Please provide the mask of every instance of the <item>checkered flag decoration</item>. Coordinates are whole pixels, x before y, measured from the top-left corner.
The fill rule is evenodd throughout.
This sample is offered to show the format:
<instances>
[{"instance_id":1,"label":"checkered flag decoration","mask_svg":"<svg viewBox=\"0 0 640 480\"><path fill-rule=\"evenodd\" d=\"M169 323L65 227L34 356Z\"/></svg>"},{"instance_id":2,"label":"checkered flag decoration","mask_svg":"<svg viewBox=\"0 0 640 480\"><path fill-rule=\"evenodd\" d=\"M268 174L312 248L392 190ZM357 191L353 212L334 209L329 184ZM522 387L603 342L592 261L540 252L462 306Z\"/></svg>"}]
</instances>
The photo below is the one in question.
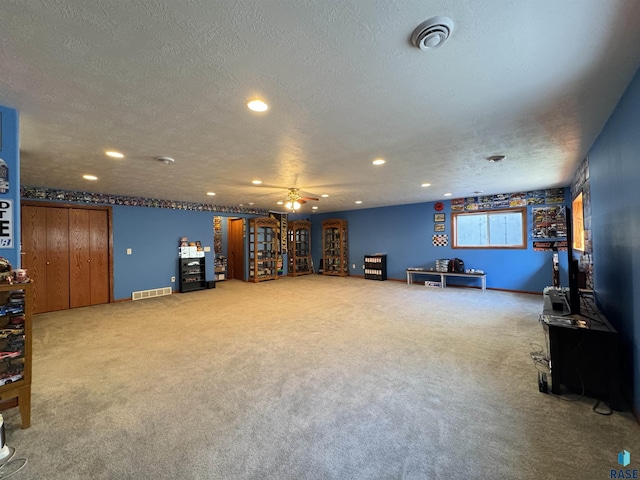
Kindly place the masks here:
<instances>
[{"instance_id":1,"label":"checkered flag decoration","mask_svg":"<svg viewBox=\"0 0 640 480\"><path fill-rule=\"evenodd\" d=\"M432 245L437 247L439 246L441 247L448 246L448 235L446 234L438 234L432 236Z\"/></svg>"}]
</instances>

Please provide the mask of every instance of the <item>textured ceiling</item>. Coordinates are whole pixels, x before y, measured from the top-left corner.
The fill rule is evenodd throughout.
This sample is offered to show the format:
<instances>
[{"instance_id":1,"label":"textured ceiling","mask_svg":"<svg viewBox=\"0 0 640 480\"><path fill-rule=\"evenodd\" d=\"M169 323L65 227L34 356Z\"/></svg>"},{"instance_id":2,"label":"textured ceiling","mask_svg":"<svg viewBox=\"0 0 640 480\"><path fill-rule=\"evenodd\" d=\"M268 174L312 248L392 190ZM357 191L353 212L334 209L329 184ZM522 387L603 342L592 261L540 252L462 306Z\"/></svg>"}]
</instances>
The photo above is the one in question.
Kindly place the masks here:
<instances>
[{"instance_id":1,"label":"textured ceiling","mask_svg":"<svg viewBox=\"0 0 640 480\"><path fill-rule=\"evenodd\" d=\"M282 0L260 1L84 0L3 0L0 4L0 104L20 110L22 185L230 205L254 203L255 208L279 209L275 202L286 197L286 187L297 187L310 196L331 195L314 203L320 212L434 201L450 191L454 197L520 191L567 185L640 65L640 2L633 0L456 1L452 0ZM452 37L441 48L426 52L411 46L409 39L416 25L435 15L447 15L456 23ZM255 97L263 98L271 108L261 115L248 111L244 102ZM117 149L127 156L120 161L104 156L105 149ZM174 165L164 165L153 159L161 154L175 158ZM506 154L506 161L492 165L485 157ZM388 162L377 168L370 163L379 156ZM83 173L100 177L94 183L82 179ZM265 182L261 187L250 185L253 178Z\"/></svg>"}]
</instances>

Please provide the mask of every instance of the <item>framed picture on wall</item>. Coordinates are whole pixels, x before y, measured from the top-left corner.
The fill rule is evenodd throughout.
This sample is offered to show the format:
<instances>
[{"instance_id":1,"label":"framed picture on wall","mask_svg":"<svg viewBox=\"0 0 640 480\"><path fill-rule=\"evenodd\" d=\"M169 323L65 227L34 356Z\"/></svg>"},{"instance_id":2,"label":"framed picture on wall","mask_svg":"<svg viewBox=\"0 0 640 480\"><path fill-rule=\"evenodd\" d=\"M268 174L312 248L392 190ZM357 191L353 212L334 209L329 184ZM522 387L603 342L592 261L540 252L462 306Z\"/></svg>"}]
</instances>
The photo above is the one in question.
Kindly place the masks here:
<instances>
[{"instance_id":1,"label":"framed picture on wall","mask_svg":"<svg viewBox=\"0 0 640 480\"><path fill-rule=\"evenodd\" d=\"M434 231L437 232L444 232L445 230L445 224L443 223L437 223L439 224L434 224Z\"/></svg>"},{"instance_id":2,"label":"framed picture on wall","mask_svg":"<svg viewBox=\"0 0 640 480\"><path fill-rule=\"evenodd\" d=\"M434 216L434 222L445 222L445 213L435 213Z\"/></svg>"}]
</instances>

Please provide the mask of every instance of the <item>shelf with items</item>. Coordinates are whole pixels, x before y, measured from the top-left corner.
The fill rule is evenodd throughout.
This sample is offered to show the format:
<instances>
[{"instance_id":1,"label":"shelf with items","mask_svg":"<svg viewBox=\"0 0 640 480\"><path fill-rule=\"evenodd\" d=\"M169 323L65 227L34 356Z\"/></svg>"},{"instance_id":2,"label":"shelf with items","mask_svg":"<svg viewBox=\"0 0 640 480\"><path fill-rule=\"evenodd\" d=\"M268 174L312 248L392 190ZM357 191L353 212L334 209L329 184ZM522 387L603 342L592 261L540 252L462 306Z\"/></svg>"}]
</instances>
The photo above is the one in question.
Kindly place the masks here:
<instances>
[{"instance_id":1,"label":"shelf with items","mask_svg":"<svg viewBox=\"0 0 640 480\"><path fill-rule=\"evenodd\" d=\"M214 277L215 281L222 281L226 280L227 276L227 258L223 256L216 256L214 264Z\"/></svg>"},{"instance_id":2,"label":"shelf with items","mask_svg":"<svg viewBox=\"0 0 640 480\"><path fill-rule=\"evenodd\" d=\"M374 254L372 255L365 255L364 260L365 271L364 269L365 279L366 279L383 281L387 279L387 263L386 254Z\"/></svg>"},{"instance_id":3,"label":"shelf with items","mask_svg":"<svg viewBox=\"0 0 640 480\"><path fill-rule=\"evenodd\" d=\"M30 419L32 348L32 326L31 321L33 300L32 299L32 283L0 284L0 410L18 405L21 418L21 427L27 429L30 425Z\"/></svg>"},{"instance_id":4,"label":"shelf with items","mask_svg":"<svg viewBox=\"0 0 640 480\"><path fill-rule=\"evenodd\" d=\"M206 288L205 269L205 257L181 257L179 260L180 291L184 293L197 290L201 290Z\"/></svg>"},{"instance_id":5,"label":"shelf with items","mask_svg":"<svg viewBox=\"0 0 640 480\"><path fill-rule=\"evenodd\" d=\"M249 281L258 282L277 279L278 275L277 267L278 261L278 250L279 246L278 237L278 223L276 219L265 217L257 217L249 220Z\"/></svg>"},{"instance_id":6,"label":"shelf with items","mask_svg":"<svg viewBox=\"0 0 640 480\"><path fill-rule=\"evenodd\" d=\"M288 254L288 275L293 276L299 276L313 273L312 259L311 254L311 222L304 220L297 220L288 222L287 234Z\"/></svg>"},{"instance_id":7,"label":"shelf with items","mask_svg":"<svg viewBox=\"0 0 640 480\"><path fill-rule=\"evenodd\" d=\"M344 276L349 276L348 263L348 224L347 220L339 219L329 219L322 222L323 260L323 275Z\"/></svg>"}]
</instances>

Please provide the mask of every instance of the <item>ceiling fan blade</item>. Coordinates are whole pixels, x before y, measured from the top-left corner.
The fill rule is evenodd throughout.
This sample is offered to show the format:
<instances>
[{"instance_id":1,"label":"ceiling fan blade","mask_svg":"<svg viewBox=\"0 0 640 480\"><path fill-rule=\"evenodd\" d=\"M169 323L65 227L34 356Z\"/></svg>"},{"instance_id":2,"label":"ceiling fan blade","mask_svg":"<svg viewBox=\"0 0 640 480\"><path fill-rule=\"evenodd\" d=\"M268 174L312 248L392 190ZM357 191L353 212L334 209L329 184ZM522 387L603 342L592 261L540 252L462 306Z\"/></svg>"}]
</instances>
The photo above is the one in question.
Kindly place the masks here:
<instances>
[{"instance_id":1,"label":"ceiling fan blade","mask_svg":"<svg viewBox=\"0 0 640 480\"><path fill-rule=\"evenodd\" d=\"M311 197L301 197L302 200L313 201L319 201L319 198Z\"/></svg>"}]
</instances>

